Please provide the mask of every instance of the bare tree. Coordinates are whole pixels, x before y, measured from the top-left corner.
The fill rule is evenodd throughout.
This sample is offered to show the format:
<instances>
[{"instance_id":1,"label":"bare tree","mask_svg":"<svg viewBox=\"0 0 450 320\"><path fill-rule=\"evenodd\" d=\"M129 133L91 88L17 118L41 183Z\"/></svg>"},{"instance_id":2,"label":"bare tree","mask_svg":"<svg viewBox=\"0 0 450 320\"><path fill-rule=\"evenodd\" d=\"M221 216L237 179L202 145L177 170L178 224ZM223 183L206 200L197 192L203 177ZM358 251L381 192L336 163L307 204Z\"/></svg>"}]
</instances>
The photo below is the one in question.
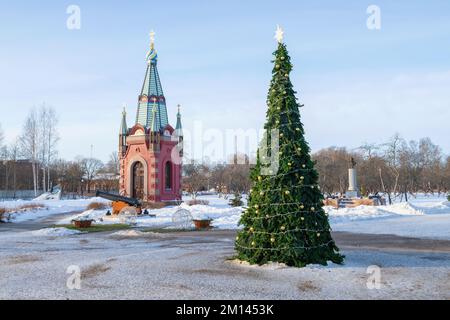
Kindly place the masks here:
<instances>
[{"instance_id":1,"label":"bare tree","mask_svg":"<svg viewBox=\"0 0 450 320\"><path fill-rule=\"evenodd\" d=\"M12 182L13 198L15 198L17 189L17 163L19 156L20 152L19 145L19 141L16 137L15 141L10 144L8 155L9 155L9 159L11 163L12 178Z\"/></svg>"},{"instance_id":2,"label":"bare tree","mask_svg":"<svg viewBox=\"0 0 450 320\"><path fill-rule=\"evenodd\" d=\"M42 167L43 174L42 181L42 187L44 191L50 190L51 179L50 174L51 164L57 154L57 142L59 141L59 137L57 131L57 126L58 120L54 109L43 104L39 109L38 115L39 127L38 129L39 133L39 160Z\"/></svg>"},{"instance_id":3,"label":"bare tree","mask_svg":"<svg viewBox=\"0 0 450 320\"><path fill-rule=\"evenodd\" d=\"M183 179L183 185L186 190L190 193L193 199L196 199L198 192L202 191L207 189L209 168L206 165L194 162L188 163L190 164L183 165L184 174Z\"/></svg>"},{"instance_id":4,"label":"bare tree","mask_svg":"<svg viewBox=\"0 0 450 320\"><path fill-rule=\"evenodd\" d=\"M35 196L37 196L39 176L39 171L38 169L39 165L38 161L39 151L39 124L37 111L34 107L28 115L23 126L23 130L20 139L21 155L26 158L30 160L32 166L33 182L34 192Z\"/></svg>"},{"instance_id":5,"label":"bare tree","mask_svg":"<svg viewBox=\"0 0 450 320\"><path fill-rule=\"evenodd\" d=\"M110 155L110 157L108 163L106 164L105 171L109 173L119 174L119 157L117 152L112 152Z\"/></svg>"},{"instance_id":6,"label":"bare tree","mask_svg":"<svg viewBox=\"0 0 450 320\"><path fill-rule=\"evenodd\" d=\"M80 160L81 168L82 168L87 185L87 192L90 193L92 180L96 177L99 172L103 167L104 166L102 161L94 158L84 158Z\"/></svg>"},{"instance_id":7,"label":"bare tree","mask_svg":"<svg viewBox=\"0 0 450 320\"><path fill-rule=\"evenodd\" d=\"M3 145L4 141L4 134L0 123L0 147Z\"/></svg>"},{"instance_id":8,"label":"bare tree","mask_svg":"<svg viewBox=\"0 0 450 320\"><path fill-rule=\"evenodd\" d=\"M385 187L385 191L387 194L390 205L392 202L391 193L395 194L397 191L400 175L400 157L402 146L404 146L405 142L397 132L390 140L389 142L384 144L383 146L385 149L384 154L384 158L387 162L388 174L393 176L394 178L393 182L389 184L383 183ZM382 175L380 172L380 180Z\"/></svg>"}]
</instances>

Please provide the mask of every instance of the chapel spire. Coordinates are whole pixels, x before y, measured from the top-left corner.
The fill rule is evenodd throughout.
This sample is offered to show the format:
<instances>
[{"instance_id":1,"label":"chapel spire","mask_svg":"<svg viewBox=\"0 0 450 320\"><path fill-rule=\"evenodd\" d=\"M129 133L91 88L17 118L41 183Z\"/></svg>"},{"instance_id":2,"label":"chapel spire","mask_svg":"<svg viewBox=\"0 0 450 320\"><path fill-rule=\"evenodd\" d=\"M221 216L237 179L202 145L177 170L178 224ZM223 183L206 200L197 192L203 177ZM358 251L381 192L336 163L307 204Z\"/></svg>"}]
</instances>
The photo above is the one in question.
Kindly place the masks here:
<instances>
[{"instance_id":1,"label":"chapel spire","mask_svg":"<svg viewBox=\"0 0 450 320\"><path fill-rule=\"evenodd\" d=\"M126 107L124 105L122 113L122 119L120 129L120 134L122 135L126 135L128 130L128 128L126 120L126 115L127 115L126 111Z\"/></svg>"},{"instance_id":2,"label":"chapel spire","mask_svg":"<svg viewBox=\"0 0 450 320\"><path fill-rule=\"evenodd\" d=\"M177 136L179 137L183 137L182 125L181 120L181 115L180 110L181 106L179 105L178 104L177 121L175 131Z\"/></svg>"},{"instance_id":3,"label":"chapel spire","mask_svg":"<svg viewBox=\"0 0 450 320\"><path fill-rule=\"evenodd\" d=\"M168 123L168 118L165 97L162 88L157 67L157 60L158 56L154 44L155 34L152 30L150 34L150 50L147 54L146 58L147 66L144 81L139 98L137 114L136 119L136 123L148 128L152 125L154 116L155 118L155 127L156 131L162 130ZM153 111L155 107L155 113Z\"/></svg>"}]
</instances>

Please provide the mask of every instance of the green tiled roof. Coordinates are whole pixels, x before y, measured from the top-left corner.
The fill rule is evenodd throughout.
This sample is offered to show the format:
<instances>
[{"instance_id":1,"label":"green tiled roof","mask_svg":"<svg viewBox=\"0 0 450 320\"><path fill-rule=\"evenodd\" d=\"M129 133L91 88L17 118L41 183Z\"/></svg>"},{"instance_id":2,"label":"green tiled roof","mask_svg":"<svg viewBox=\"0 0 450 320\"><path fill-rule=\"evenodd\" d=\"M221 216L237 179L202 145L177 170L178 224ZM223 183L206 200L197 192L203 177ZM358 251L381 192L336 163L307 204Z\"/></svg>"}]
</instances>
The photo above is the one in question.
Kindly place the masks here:
<instances>
[{"instance_id":1,"label":"green tiled roof","mask_svg":"<svg viewBox=\"0 0 450 320\"><path fill-rule=\"evenodd\" d=\"M157 68L157 58L156 51L152 50L147 56L147 68L142 88L137 112L136 123L140 124L147 128L152 127L152 130L158 131L165 127L168 123L168 118L166 104ZM153 120L153 115L155 115L155 122L152 126ZM142 97L147 97L147 101L143 101ZM155 112L152 111L155 107Z\"/></svg>"}]
</instances>

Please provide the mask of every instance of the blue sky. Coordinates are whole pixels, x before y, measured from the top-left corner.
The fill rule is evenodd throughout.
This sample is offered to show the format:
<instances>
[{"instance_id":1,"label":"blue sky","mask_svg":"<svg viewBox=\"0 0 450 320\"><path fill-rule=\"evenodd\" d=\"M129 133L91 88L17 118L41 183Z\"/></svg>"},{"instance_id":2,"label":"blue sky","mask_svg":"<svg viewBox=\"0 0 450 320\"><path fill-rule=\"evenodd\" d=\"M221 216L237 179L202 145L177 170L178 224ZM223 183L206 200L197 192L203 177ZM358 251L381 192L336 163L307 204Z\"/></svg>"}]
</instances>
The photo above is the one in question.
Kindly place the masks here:
<instances>
[{"instance_id":1,"label":"blue sky","mask_svg":"<svg viewBox=\"0 0 450 320\"><path fill-rule=\"evenodd\" d=\"M285 29L285 39L294 67L291 77L301 103L305 104L302 114L307 136L313 151L333 145L354 148L365 142L381 143L397 132L409 140L428 136L446 152L450 153L450 17L450 1L255 1L75 1L0 1L0 123L9 142L20 133L23 121L30 108L45 103L55 108L60 118L60 156L69 159L79 155L88 156L94 144L94 156L107 161L109 153L116 151L122 104L126 103L129 114L128 121L131 125L135 117L137 99L145 71L145 55L148 49L150 30L155 30L159 72L168 104L170 122L175 123L176 105L181 103L185 130L193 128L195 121L202 121L202 127L222 130L259 128L263 126L266 109L265 101L271 74L271 55L277 46L273 38L276 23ZM381 30L368 30L366 8L373 3L381 8ZM68 30L66 9L73 3L81 8L81 30Z\"/></svg>"}]
</instances>

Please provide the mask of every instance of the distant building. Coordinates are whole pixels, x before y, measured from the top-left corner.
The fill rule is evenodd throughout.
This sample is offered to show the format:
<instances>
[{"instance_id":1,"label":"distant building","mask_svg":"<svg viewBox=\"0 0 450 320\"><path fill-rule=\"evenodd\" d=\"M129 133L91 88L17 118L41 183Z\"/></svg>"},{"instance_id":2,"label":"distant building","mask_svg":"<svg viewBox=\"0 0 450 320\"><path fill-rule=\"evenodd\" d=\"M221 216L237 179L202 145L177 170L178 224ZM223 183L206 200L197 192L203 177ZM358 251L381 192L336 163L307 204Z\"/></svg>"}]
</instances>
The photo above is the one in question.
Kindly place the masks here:
<instances>
[{"instance_id":1,"label":"distant building","mask_svg":"<svg viewBox=\"0 0 450 320\"><path fill-rule=\"evenodd\" d=\"M140 199L144 201L153 202L181 200L181 166L183 134L182 130L180 109L178 107L177 122L175 129L169 124L165 97L162 88L157 67L157 56L152 33L152 38L150 50L147 55L147 66L144 81L138 101L136 120L134 127L128 128L125 109L123 113L119 139L120 177L119 184L120 194Z\"/></svg>"}]
</instances>

